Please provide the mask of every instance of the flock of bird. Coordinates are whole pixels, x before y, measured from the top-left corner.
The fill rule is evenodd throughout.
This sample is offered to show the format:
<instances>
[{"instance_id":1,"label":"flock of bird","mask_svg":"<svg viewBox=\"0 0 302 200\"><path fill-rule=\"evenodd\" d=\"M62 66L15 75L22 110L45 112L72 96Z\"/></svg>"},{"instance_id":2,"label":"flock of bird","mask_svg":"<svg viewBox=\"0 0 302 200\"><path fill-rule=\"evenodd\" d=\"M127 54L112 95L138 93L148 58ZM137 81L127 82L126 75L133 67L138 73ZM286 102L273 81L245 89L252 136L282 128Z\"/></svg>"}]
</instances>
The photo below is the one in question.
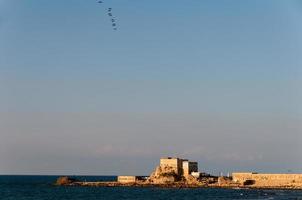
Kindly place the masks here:
<instances>
[{"instance_id":1,"label":"flock of bird","mask_svg":"<svg viewBox=\"0 0 302 200\"><path fill-rule=\"evenodd\" d=\"M110 6L107 10L107 15L109 16L112 28L114 29L112 30L117 30L116 18L114 16L112 12L112 8ZM102 4L105 2L101 0L98 0L97 3Z\"/></svg>"}]
</instances>

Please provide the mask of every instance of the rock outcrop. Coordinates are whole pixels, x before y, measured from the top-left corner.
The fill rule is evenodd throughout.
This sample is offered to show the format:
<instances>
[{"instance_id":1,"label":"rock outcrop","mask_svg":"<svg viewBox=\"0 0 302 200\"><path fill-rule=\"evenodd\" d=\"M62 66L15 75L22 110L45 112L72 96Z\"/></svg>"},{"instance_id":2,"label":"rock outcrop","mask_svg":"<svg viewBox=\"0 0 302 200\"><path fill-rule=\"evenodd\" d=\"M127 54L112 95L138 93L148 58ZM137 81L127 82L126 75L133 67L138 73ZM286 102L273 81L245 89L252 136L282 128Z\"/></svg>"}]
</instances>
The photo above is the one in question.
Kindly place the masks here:
<instances>
[{"instance_id":1,"label":"rock outcrop","mask_svg":"<svg viewBox=\"0 0 302 200\"><path fill-rule=\"evenodd\" d=\"M191 184L192 185L197 184L197 185L201 183L197 178L191 175L189 175L185 177L185 181L187 184Z\"/></svg>"},{"instance_id":2,"label":"rock outcrop","mask_svg":"<svg viewBox=\"0 0 302 200\"><path fill-rule=\"evenodd\" d=\"M69 185L75 182L77 182L77 180L73 178L65 176L63 177L59 177L56 182L55 185Z\"/></svg>"},{"instance_id":3,"label":"rock outcrop","mask_svg":"<svg viewBox=\"0 0 302 200\"><path fill-rule=\"evenodd\" d=\"M232 184L233 182L231 178L221 176L219 177L218 178L217 182L219 186L228 186Z\"/></svg>"},{"instance_id":4,"label":"rock outcrop","mask_svg":"<svg viewBox=\"0 0 302 200\"><path fill-rule=\"evenodd\" d=\"M170 184L180 180L181 178L177 173L176 175L174 168L173 168L169 166L157 166L155 170L150 176L147 180L147 182L155 184Z\"/></svg>"}]
</instances>

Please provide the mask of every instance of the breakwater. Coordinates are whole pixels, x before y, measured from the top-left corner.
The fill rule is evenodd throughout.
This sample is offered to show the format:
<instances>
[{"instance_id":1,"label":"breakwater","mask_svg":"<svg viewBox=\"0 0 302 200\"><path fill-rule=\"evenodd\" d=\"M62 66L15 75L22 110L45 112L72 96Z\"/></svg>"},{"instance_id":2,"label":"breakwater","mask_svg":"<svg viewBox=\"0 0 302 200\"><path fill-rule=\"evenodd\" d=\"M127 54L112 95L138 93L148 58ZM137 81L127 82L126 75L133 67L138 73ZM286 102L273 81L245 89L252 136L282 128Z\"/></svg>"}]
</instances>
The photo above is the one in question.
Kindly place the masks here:
<instances>
[{"instance_id":1,"label":"breakwater","mask_svg":"<svg viewBox=\"0 0 302 200\"><path fill-rule=\"evenodd\" d=\"M123 183L116 181L82 181L71 179L68 177L61 177L56 181L55 185L62 186L71 186L94 187L148 187L171 188L215 188L244 189L285 189L298 190L302 190L302 185L295 185L291 184L283 185L268 185L270 184L262 185L257 184L251 185L245 185L232 181L228 181L224 182L220 181L212 183L199 182L193 183L189 183L185 181L173 182L175 183L156 184L145 181L139 181L128 183ZM218 177L218 179L225 179L225 177Z\"/></svg>"}]
</instances>

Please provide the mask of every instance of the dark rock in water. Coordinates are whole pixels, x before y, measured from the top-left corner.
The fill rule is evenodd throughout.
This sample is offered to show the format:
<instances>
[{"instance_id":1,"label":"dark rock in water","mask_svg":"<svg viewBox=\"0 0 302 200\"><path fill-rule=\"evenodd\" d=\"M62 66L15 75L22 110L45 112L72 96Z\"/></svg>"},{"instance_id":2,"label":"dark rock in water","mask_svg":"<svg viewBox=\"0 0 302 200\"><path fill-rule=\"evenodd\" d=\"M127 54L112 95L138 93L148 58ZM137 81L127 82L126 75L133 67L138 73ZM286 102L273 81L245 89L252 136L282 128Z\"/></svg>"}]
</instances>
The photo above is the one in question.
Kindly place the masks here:
<instances>
[{"instance_id":1,"label":"dark rock in water","mask_svg":"<svg viewBox=\"0 0 302 200\"><path fill-rule=\"evenodd\" d=\"M79 180L69 177L65 176L63 177L59 177L56 182L55 184L58 185L68 185L72 183L76 182Z\"/></svg>"}]
</instances>

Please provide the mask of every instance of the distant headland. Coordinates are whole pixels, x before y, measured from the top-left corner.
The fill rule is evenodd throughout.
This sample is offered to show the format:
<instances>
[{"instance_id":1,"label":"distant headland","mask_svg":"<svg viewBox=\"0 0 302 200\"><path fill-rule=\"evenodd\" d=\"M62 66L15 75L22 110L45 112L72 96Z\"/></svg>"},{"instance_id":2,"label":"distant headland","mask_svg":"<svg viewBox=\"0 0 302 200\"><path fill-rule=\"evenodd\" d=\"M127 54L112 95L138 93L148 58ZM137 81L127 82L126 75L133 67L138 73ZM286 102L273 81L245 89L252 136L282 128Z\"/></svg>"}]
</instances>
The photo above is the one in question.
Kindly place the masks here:
<instances>
[{"instance_id":1,"label":"distant headland","mask_svg":"<svg viewBox=\"0 0 302 200\"><path fill-rule=\"evenodd\" d=\"M56 180L56 185L75 186L89 186L112 187L128 187L132 186L141 187L160 187L183 188L210 187L233 188L242 188L285 189L302 189L302 174L265 174L250 172L235 172L230 175L232 176L213 176L213 175L198 171L198 163L185 159L169 157L160 158L160 163L150 175L151 176L118 176L116 181L107 182L99 181L91 182L81 181L68 177L61 177Z\"/></svg>"}]
</instances>

